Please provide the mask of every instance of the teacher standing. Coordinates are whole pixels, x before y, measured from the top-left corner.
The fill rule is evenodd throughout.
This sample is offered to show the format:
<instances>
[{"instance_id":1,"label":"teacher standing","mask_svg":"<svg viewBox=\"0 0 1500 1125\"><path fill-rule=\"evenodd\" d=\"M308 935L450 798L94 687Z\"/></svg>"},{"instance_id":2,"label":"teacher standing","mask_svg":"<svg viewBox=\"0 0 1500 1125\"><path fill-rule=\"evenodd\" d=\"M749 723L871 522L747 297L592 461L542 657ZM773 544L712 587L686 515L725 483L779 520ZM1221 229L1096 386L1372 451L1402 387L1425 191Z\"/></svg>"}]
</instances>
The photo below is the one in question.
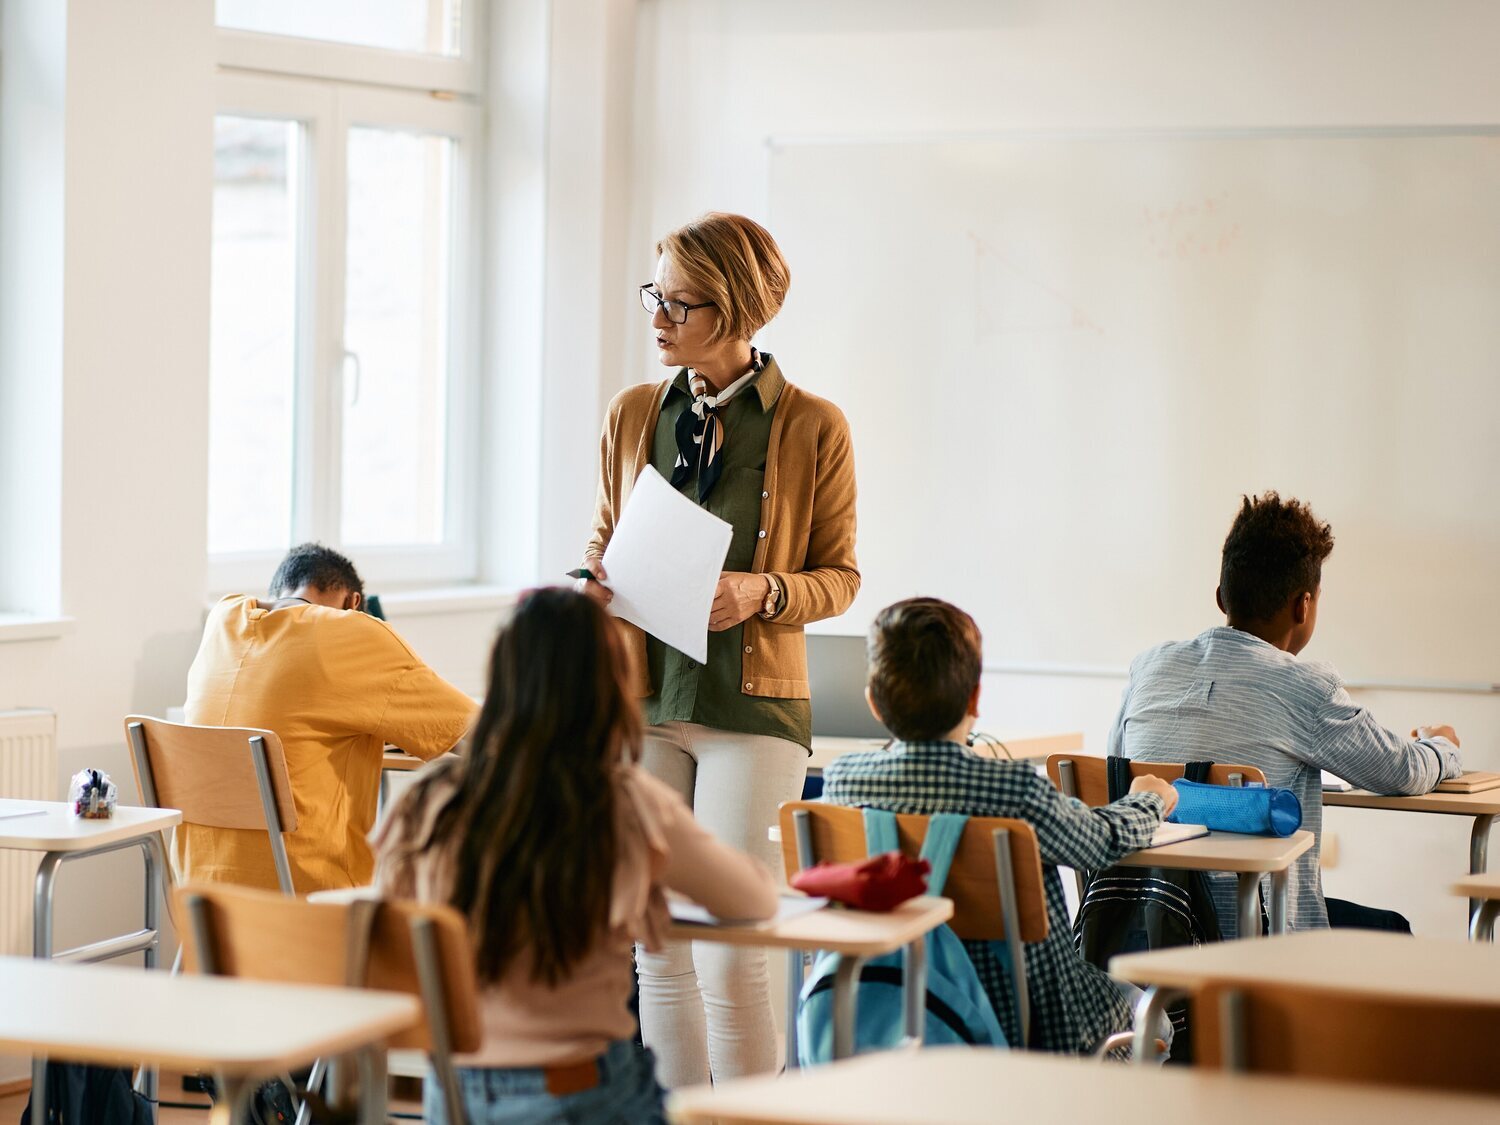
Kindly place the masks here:
<instances>
[{"instance_id":1,"label":"teacher standing","mask_svg":"<svg viewBox=\"0 0 1500 1125\"><path fill-rule=\"evenodd\" d=\"M712 606L704 665L626 624L647 723L642 765L685 797L700 823L721 839L775 865L779 854L766 836L781 802L800 798L812 736L803 625L844 612L861 584L855 556L856 474L847 422L838 408L788 382L773 355L758 351L750 341L781 308L789 283L788 267L770 232L744 216L712 212L666 235L658 244L655 280L639 288L663 366L679 368L672 379L629 387L610 403L602 439L598 501L584 566L606 584L584 583L591 592L609 598L601 559L634 481L649 464L690 499L733 526L732 539ZM642 1037L658 1056L660 1079L668 1088L776 1070L777 1056L765 950L705 943L672 943L656 953L637 947Z\"/></svg>"}]
</instances>

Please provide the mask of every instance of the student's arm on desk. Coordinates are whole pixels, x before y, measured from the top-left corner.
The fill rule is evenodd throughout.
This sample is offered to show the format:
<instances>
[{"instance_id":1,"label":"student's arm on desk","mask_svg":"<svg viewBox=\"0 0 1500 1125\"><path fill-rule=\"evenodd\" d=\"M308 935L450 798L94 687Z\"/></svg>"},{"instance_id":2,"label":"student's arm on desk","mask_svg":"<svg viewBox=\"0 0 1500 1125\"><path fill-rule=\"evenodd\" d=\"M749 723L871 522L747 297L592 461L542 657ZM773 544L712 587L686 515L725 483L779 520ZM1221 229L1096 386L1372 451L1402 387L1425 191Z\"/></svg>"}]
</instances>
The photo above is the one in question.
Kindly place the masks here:
<instances>
[{"instance_id":1,"label":"student's arm on desk","mask_svg":"<svg viewBox=\"0 0 1500 1125\"><path fill-rule=\"evenodd\" d=\"M702 827L676 792L638 770L634 780L635 795L644 815L654 821L667 859L658 881L709 910L715 917L739 920L765 920L775 915L779 900L777 885L770 872L754 858L719 841Z\"/></svg>"},{"instance_id":2,"label":"student's arm on desk","mask_svg":"<svg viewBox=\"0 0 1500 1125\"><path fill-rule=\"evenodd\" d=\"M1459 775L1463 770L1458 747L1446 737L1412 739L1383 728L1369 711L1357 704L1331 670L1327 700L1313 720L1306 762L1328 770L1356 786L1383 795L1420 795L1431 791L1440 781Z\"/></svg>"},{"instance_id":3,"label":"student's arm on desk","mask_svg":"<svg viewBox=\"0 0 1500 1125\"><path fill-rule=\"evenodd\" d=\"M1164 817L1165 803L1161 796L1148 792L1134 792L1108 805L1093 809L1077 799L1063 796L1046 778L1033 774L1027 783L1026 798L1019 816L1035 828L1043 862L1077 868L1099 868L1149 845L1154 832Z\"/></svg>"},{"instance_id":4,"label":"student's arm on desk","mask_svg":"<svg viewBox=\"0 0 1500 1125\"><path fill-rule=\"evenodd\" d=\"M384 741L424 760L435 758L454 748L464 737L476 715L477 707L471 698L443 679L423 663L418 661L398 674L391 686L375 731Z\"/></svg>"}]
</instances>

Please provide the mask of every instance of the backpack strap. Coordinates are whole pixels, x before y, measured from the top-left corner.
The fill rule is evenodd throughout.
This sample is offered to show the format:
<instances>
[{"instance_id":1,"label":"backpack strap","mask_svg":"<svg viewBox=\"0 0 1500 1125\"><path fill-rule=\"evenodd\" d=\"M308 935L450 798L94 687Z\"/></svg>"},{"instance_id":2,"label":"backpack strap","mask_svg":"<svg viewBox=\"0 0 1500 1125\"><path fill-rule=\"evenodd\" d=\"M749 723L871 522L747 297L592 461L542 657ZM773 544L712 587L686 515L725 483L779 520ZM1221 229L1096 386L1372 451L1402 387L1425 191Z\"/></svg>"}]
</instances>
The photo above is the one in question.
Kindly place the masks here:
<instances>
[{"instance_id":1,"label":"backpack strap","mask_svg":"<svg viewBox=\"0 0 1500 1125\"><path fill-rule=\"evenodd\" d=\"M919 856L931 865L927 894L941 895L958 846L969 817L961 814L941 813L930 815L927 834ZM862 810L866 833L867 851L871 856L899 850L899 841L896 813L867 807Z\"/></svg>"},{"instance_id":2,"label":"backpack strap","mask_svg":"<svg viewBox=\"0 0 1500 1125\"><path fill-rule=\"evenodd\" d=\"M1108 800L1112 803L1127 795L1132 782L1131 761L1125 757L1119 755L1106 757L1108 790Z\"/></svg>"},{"instance_id":3,"label":"backpack strap","mask_svg":"<svg viewBox=\"0 0 1500 1125\"><path fill-rule=\"evenodd\" d=\"M865 807L862 812L865 829L868 855L873 857L887 852L900 850L896 814L885 810Z\"/></svg>"},{"instance_id":4,"label":"backpack strap","mask_svg":"<svg viewBox=\"0 0 1500 1125\"><path fill-rule=\"evenodd\" d=\"M1185 763L1184 779L1191 782L1208 784L1210 780L1210 772L1214 764L1212 760L1196 760Z\"/></svg>"},{"instance_id":5,"label":"backpack strap","mask_svg":"<svg viewBox=\"0 0 1500 1125\"><path fill-rule=\"evenodd\" d=\"M919 856L931 863L931 871L928 878L928 894L941 896L956 852L969 818L964 814L941 813L932 815L929 819L928 831Z\"/></svg>"}]
</instances>

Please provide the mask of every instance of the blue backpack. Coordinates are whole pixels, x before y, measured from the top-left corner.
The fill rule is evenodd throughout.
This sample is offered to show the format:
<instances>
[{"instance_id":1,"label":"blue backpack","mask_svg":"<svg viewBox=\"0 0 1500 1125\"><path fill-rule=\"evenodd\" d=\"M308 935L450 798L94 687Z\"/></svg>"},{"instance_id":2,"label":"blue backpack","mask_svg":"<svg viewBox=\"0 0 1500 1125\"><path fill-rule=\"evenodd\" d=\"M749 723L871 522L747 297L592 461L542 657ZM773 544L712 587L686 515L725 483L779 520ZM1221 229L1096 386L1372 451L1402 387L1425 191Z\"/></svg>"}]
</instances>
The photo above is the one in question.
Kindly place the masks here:
<instances>
[{"instance_id":1,"label":"blue backpack","mask_svg":"<svg viewBox=\"0 0 1500 1125\"><path fill-rule=\"evenodd\" d=\"M924 1045L1008 1046L987 994L959 937L945 924L926 936L927 992L925 1003ZM857 986L856 1052L896 1047L904 1035L902 953L898 951L869 961L861 970ZM798 1056L801 1067L831 1061L833 1054L833 985L839 955L819 952L801 992L797 1016ZM940 896L968 817L955 814L932 815L920 855L932 865L927 893ZM896 815L885 810L863 809L869 855L899 850ZM997 951L1004 951L1004 942L996 942Z\"/></svg>"}]
</instances>

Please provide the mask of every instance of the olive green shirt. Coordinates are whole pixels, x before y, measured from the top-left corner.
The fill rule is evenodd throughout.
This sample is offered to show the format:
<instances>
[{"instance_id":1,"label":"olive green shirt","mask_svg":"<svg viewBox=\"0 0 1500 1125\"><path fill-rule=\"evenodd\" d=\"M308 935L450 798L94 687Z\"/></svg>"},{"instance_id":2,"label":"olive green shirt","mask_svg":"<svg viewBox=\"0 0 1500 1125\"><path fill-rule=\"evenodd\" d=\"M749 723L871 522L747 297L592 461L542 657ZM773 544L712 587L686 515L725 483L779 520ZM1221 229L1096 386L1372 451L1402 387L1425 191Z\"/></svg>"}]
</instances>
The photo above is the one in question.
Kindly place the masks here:
<instances>
[{"instance_id":1,"label":"olive green shirt","mask_svg":"<svg viewBox=\"0 0 1500 1125\"><path fill-rule=\"evenodd\" d=\"M743 623L724 631L708 633L707 663L703 665L648 634L647 661L653 692L643 703L648 723L690 722L722 730L781 738L811 747L811 707L808 699L776 699L743 694L740 682ZM772 419L785 379L774 366L769 366L724 406L719 414L724 431L722 475L702 507L732 525L733 533L723 570L747 572L752 568L761 518L764 478ZM651 463L669 481L677 458L676 422L693 404L686 369L681 370L668 390L654 430ZM694 465L679 491L697 501L697 470Z\"/></svg>"}]
</instances>

